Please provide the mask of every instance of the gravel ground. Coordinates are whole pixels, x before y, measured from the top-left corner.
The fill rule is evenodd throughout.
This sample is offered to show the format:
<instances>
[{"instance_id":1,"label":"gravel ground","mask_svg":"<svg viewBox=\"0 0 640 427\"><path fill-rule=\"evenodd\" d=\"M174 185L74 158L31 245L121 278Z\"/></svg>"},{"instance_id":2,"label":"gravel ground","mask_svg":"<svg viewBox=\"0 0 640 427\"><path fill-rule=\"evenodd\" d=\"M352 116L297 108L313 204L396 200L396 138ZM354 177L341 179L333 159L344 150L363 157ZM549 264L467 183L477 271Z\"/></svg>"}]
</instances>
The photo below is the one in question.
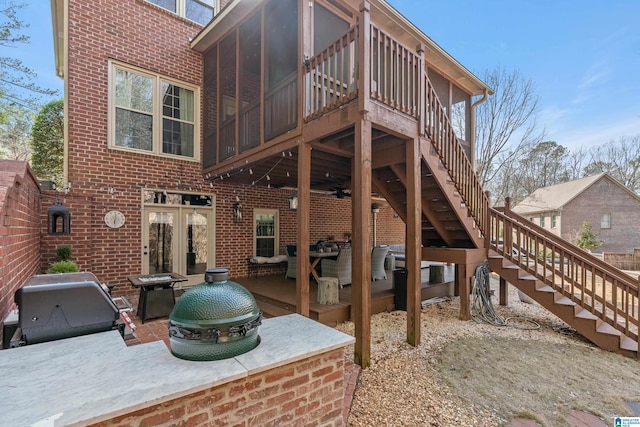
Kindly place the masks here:
<instances>
[{"instance_id":1,"label":"gravel ground","mask_svg":"<svg viewBox=\"0 0 640 427\"><path fill-rule=\"evenodd\" d=\"M406 343L406 311L397 311L372 315L371 332L371 366L361 372L352 403L349 419L349 426L492 426L504 425L509 421L506 416L464 400L452 392L445 379L435 368L439 355L448 341L457 339L487 336L497 336L590 346L561 320L537 304L527 304L520 302L516 289L509 285L509 307L498 306L495 295L492 302L502 317L518 316L533 319L542 326L537 330L525 330L509 327L498 327L483 323L458 321L459 299L433 304L422 309L421 322L421 344L415 348ZM354 323L348 322L337 326L340 331L354 335ZM345 357L353 361L353 346L350 346ZM492 288L497 296L497 280L492 279Z\"/></svg>"}]
</instances>

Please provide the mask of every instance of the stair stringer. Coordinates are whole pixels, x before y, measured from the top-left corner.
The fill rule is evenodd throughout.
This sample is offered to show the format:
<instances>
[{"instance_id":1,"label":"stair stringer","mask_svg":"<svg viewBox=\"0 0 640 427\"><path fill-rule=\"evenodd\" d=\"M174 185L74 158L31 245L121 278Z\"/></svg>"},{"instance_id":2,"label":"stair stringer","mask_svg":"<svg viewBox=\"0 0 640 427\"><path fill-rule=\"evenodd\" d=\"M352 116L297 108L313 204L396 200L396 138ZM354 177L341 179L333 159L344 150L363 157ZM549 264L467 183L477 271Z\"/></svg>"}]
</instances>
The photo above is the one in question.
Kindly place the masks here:
<instances>
[{"instance_id":1,"label":"stair stringer","mask_svg":"<svg viewBox=\"0 0 640 427\"><path fill-rule=\"evenodd\" d=\"M421 151L423 160L432 173L435 180L440 187L450 206L455 213L464 229L476 248L484 247L484 238L473 217L465 204L461 195L454 184L445 167L443 166L436 152L432 152L432 145L428 139L421 138Z\"/></svg>"},{"instance_id":2,"label":"stair stringer","mask_svg":"<svg viewBox=\"0 0 640 427\"><path fill-rule=\"evenodd\" d=\"M638 356L638 343L602 320L570 299L564 296L531 274L494 251L489 252L489 263L490 269L568 324L584 337L602 349L634 358Z\"/></svg>"}]
</instances>

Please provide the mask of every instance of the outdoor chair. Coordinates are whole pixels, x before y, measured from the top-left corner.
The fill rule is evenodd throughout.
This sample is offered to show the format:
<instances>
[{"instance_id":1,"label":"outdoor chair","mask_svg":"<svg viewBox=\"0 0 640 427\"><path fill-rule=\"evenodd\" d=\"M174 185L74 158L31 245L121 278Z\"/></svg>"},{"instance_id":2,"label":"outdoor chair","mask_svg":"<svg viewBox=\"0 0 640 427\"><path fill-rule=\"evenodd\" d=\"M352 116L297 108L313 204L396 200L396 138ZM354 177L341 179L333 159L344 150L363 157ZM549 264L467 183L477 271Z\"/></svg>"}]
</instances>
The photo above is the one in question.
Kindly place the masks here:
<instances>
[{"instance_id":1,"label":"outdoor chair","mask_svg":"<svg viewBox=\"0 0 640 427\"><path fill-rule=\"evenodd\" d=\"M350 285L352 282L352 257L351 248L341 248L336 259L332 259L326 258L321 260L321 269L323 277L337 277L339 282L339 286Z\"/></svg>"},{"instance_id":2,"label":"outdoor chair","mask_svg":"<svg viewBox=\"0 0 640 427\"><path fill-rule=\"evenodd\" d=\"M371 260L372 280L385 279L387 278L384 263L385 265L385 259L389 251L389 246L377 246L372 249Z\"/></svg>"},{"instance_id":3,"label":"outdoor chair","mask_svg":"<svg viewBox=\"0 0 640 427\"><path fill-rule=\"evenodd\" d=\"M287 245L286 248L288 257L287 262L287 270L284 278L291 278L295 279L297 277L296 272L297 257L296 256L296 245Z\"/></svg>"}]
</instances>

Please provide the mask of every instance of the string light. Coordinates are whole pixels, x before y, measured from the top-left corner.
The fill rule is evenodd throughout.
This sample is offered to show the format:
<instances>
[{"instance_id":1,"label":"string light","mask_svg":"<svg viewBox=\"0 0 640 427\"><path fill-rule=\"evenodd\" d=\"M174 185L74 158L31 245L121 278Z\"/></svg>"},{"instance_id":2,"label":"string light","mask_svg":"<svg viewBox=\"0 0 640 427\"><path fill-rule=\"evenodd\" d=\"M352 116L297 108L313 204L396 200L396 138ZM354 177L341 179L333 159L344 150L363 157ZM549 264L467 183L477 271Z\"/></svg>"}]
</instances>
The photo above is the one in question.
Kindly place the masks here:
<instances>
[{"instance_id":1,"label":"string light","mask_svg":"<svg viewBox=\"0 0 640 427\"><path fill-rule=\"evenodd\" d=\"M250 175L253 175L253 171L251 167L249 170Z\"/></svg>"}]
</instances>

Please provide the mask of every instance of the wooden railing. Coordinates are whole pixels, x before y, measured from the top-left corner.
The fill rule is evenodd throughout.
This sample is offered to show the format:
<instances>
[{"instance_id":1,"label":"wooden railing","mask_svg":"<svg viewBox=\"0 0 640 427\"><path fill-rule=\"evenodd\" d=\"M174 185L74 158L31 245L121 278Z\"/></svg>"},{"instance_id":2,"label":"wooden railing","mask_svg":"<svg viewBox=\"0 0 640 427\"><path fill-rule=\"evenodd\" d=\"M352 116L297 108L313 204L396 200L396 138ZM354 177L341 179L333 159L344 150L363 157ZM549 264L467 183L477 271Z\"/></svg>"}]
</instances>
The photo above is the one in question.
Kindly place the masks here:
<instances>
[{"instance_id":1,"label":"wooden railing","mask_svg":"<svg viewBox=\"0 0 640 427\"><path fill-rule=\"evenodd\" d=\"M358 91L358 70L357 65L358 27L354 26L333 43L315 56L308 59L305 76L305 121L310 121L330 111L335 109L357 97Z\"/></svg>"},{"instance_id":2,"label":"wooden railing","mask_svg":"<svg viewBox=\"0 0 640 427\"><path fill-rule=\"evenodd\" d=\"M271 88L265 94L265 141L294 128L297 126L298 110L298 97L297 72L293 72Z\"/></svg>"},{"instance_id":3,"label":"wooden railing","mask_svg":"<svg viewBox=\"0 0 640 427\"><path fill-rule=\"evenodd\" d=\"M397 110L414 117L418 118L419 90L419 85L421 73L423 66L421 57L373 25L371 25L371 50L370 79L371 97Z\"/></svg>"},{"instance_id":4,"label":"wooden railing","mask_svg":"<svg viewBox=\"0 0 640 427\"><path fill-rule=\"evenodd\" d=\"M508 203L503 212L494 209L490 209L490 248L585 309L634 340L638 341L639 317L639 282L617 269L511 211Z\"/></svg>"},{"instance_id":5,"label":"wooden railing","mask_svg":"<svg viewBox=\"0 0 640 427\"><path fill-rule=\"evenodd\" d=\"M425 74L424 79L425 97L425 115L424 120L425 132L430 139L433 147L443 165L447 170L452 182L466 206L470 215L474 218L477 225L486 237L485 225L488 217L489 203L488 197L482 188L473 167L466 154L462 145L458 139L444 108L441 104L430 81Z\"/></svg>"}]
</instances>

